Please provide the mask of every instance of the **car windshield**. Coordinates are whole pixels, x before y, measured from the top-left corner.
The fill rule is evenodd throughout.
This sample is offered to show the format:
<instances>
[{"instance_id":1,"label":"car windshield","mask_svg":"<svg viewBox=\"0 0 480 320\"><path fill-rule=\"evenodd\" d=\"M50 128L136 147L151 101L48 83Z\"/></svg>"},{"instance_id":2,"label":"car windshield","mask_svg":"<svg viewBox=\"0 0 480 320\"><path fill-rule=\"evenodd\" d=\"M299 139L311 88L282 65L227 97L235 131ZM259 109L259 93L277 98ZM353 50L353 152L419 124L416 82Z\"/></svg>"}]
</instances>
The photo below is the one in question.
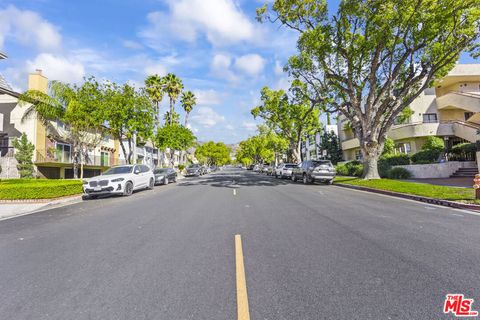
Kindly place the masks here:
<instances>
[{"instance_id":1,"label":"car windshield","mask_svg":"<svg viewBox=\"0 0 480 320\"><path fill-rule=\"evenodd\" d=\"M154 173L156 174L159 173L165 173L169 170L166 168L163 168L159 169L155 169Z\"/></svg>"},{"instance_id":2,"label":"car windshield","mask_svg":"<svg viewBox=\"0 0 480 320\"><path fill-rule=\"evenodd\" d=\"M194 165L191 165L187 168L197 168L201 167L197 164L192 164Z\"/></svg>"},{"instance_id":3,"label":"car windshield","mask_svg":"<svg viewBox=\"0 0 480 320\"><path fill-rule=\"evenodd\" d=\"M298 166L294 164L293 164L287 164L286 163L285 168L293 168Z\"/></svg>"},{"instance_id":4,"label":"car windshield","mask_svg":"<svg viewBox=\"0 0 480 320\"><path fill-rule=\"evenodd\" d=\"M120 174L124 174L131 173L132 171L133 166L121 166L117 167L113 167L104 172L103 175L109 175Z\"/></svg>"},{"instance_id":5,"label":"car windshield","mask_svg":"<svg viewBox=\"0 0 480 320\"><path fill-rule=\"evenodd\" d=\"M330 166L328 167L332 166L331 162L327 160L323 161L312 161L313 166L317 167L320 166Z\"/></svg>"}]
</instances>

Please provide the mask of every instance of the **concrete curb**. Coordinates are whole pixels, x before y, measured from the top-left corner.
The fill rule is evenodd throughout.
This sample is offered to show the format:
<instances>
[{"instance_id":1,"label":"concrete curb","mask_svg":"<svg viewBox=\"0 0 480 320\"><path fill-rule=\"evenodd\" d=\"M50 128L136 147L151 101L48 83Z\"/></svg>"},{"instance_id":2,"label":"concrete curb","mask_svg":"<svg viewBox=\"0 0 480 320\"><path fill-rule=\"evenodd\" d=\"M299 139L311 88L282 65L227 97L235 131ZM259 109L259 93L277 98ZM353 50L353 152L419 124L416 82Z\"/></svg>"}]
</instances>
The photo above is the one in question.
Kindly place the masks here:
<instances>
[{"instance_id":1,"label":"concrete curb","mask_svg":"<svg viewBox=\"0 0 480 320\"><path fill-rule=\"evenodd\" d=\"M77 195L66 196L57 198L45 199L29 199L7 200L0 200L0 204L23 204L30 203L28 204L37 203L56 204L70 201L74 200L81 199L82 195L81 194L77 194Z\"/></svg>"},{"instance_id":2,"label":"concrete curb","mask_svg":"<svg viewBox=\"0 0 480 320\"><path fill-rule=\"evenodd\" d=\"M480 205L473 204L469 204L447 200L443 200L414 195L412 195L390 191L375 189L366 187L350 185L338 183L334 183L334 185L345 188L358 190L387 195L402 198L433 204L448 207L462 209L472 210L476 211L480 211Z\"/></svg>"}]
</instances>

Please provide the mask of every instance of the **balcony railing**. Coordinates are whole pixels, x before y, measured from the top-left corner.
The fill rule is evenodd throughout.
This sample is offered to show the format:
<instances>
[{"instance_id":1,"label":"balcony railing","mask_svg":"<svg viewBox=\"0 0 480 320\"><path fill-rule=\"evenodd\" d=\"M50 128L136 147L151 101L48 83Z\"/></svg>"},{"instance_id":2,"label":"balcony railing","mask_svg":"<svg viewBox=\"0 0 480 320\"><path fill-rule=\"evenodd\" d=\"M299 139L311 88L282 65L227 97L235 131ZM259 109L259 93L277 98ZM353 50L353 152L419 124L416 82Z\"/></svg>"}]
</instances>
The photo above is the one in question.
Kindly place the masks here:
<instances>
[{"instance_id":1,"label":"balcony railing","mask_svg":"<svg viewBox=\"0 0 480 320\"><path fill-rule=\"evenodd\" d=\"M54 154L42 152L42 150L38 150L36 154L36 163L50 163L69 164L73 164L73 159L70 154L58 153L54 153ZM90 166L94 166L107 167L122 164L121 159L117 158L112 159L108 156L109 157L98 155L93 156L89 156L83 160L83 165Z\"/></svg>"}]
</instances>

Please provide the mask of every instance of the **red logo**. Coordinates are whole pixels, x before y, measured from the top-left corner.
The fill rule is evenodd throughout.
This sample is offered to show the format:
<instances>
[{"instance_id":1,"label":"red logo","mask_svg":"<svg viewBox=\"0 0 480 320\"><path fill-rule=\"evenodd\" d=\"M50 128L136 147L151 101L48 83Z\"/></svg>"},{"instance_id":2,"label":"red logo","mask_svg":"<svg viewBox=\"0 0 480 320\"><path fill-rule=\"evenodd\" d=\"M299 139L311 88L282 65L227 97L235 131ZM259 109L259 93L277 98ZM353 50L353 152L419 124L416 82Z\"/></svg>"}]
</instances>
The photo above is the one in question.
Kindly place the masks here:
<instances>
[{"instance_id":1,"label":"red logo","mask_svg":"<svg viewBox=\"0 0 480 320\"><path fill-rule=\"evenodd\" d=\"M478 316L478 311L473 311L472 306L475 299L470 299L464 298L464 294L447 294L444 305L444 309L443 311L445 314L452 313L457 317L473 317Z\"/></svg>"}]
</instances>

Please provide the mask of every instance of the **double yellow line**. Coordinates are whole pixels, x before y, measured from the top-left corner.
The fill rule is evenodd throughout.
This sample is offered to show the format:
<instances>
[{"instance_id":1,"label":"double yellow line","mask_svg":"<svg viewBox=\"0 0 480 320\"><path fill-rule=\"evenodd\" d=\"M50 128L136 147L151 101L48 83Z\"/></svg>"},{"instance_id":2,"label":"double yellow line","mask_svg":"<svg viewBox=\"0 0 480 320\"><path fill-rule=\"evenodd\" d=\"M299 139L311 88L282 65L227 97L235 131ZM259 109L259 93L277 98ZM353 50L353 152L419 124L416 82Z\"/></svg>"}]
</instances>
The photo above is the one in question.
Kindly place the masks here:
<instances>
[{"instance_id":1,"label":"double yellow line","mask_svg":"<svg viewBox=\"0 0 480 320\"><path fill-rule=\"evenodd\" d=\"M235 246L236 268L236 279L237 301L237 320L250 320L247 290L245 272L243 257L243 253L241 236L238 233L235 237Z\"/></svg>"}]
</instances>

